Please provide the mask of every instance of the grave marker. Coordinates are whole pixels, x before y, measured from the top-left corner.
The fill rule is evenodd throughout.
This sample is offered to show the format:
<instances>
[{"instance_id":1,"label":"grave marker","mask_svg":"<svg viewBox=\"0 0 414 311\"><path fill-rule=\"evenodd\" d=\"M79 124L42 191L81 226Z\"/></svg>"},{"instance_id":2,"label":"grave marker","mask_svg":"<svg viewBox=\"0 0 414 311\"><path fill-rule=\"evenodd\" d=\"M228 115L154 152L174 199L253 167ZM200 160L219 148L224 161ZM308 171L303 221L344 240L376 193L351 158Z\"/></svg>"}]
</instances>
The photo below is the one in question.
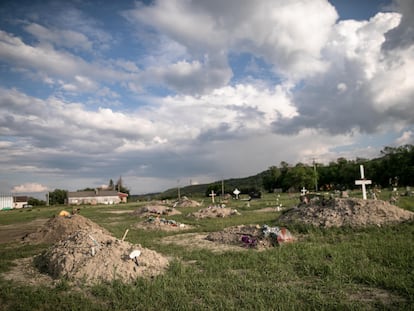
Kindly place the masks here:
<instances>
[{"instance_id":1,"label":"grave marker","mask_svg":"<svg viewBox=\"0 0 414 311\"><path fill-rule=\"evenodd\" d=\"M215 203L215 198L216 194L214 193L214 189L213 191L212 189L211 194L208 195L212 198L212 203Z\"/></svg>"},{"instance_id":2,"label":"grave marker","mask_svg":"<svg viewBox=\"0 0 414 311\"><path fill-rule=\"evenodd\" d=\"M237 201L239 198L239 194L241 193L239 189L238 191L237 187L233 192L233 194L235 194Z\"/></svg>"},{"instance_id":3,"label":"grave marker","mask_svg":"<svg viewBox=\"0 0 414 311\"><path fill-rule=\"evenodd\" d=\"M359 180L355 180L355 185L361 185L362 187L362 191L363 199L366 200L367 200L366 187L366 185L369 185L373 182L370 180L366 180L364 174L364 169L363 165L360 165L360 169L361 179Z\"/></svg>"},{"instance_id":4,"label":"grave marker","mask_svg":"<svg viewBox=\"0 0 414 311\"><path fill-rule=\"evenodd\" d=\"M306 194L308 191L304 186L301 191L301 195L303 196L306 195Z\"/></svg>"}]
</instances>

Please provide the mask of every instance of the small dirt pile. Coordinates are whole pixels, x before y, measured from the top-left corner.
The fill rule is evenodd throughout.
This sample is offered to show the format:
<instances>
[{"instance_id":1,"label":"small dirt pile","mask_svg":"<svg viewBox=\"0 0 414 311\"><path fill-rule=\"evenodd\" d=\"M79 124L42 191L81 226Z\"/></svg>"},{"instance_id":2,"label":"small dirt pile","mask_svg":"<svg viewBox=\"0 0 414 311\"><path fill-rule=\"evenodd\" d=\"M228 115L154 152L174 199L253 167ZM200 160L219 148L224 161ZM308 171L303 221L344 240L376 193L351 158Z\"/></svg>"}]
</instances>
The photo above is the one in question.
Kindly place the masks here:
<instances>
[{"instance_id":1,"label":"small dirt pile","mask_svg":"<svg viewBox=\"0 0 414 311\"><path fill-rule=\"evenodd\" d=\"M174 208L178 208L193 207L197 207L201 206L201 202L200 204L199 202L192 200L189 199L185 196L180 199L180 200L175 202L173 205Z\"/></svg>"},{"instance_id":2,"label":"small dirt pile","mask_svg":"<svg viewBox=\"0 0 414 311\"><path fill-rule=\"evenodd\" d=\"M102 232L93 232L83 229L75 232L65 239L55 244L42 254L35 259L35 264L40 270L49 274L55 278L66 277L71 280L83 282L90 284L100 281L110 281L117 279L127 282L133 281L138 277L151 277L162 273L168 265L168 259L154 251L144 248L139 245L134 245L128 242L119 240L109 235ZM130 256L133 251L139 251L140 255L135 262Z\"/></svg>"},{"instance_id":3,"label":"small dirt pile","mask_svg":"<svg viewBox=\"0 0 414 311\"><path fill-rule=\"evenodd\" d=\"M106 234L109 235L110 233L105 229L101 227L92 221L78 214L69 217L59 216L55 216L51 218L35 232L25 235L22 239L23 242L36 243L34 244L43 243L54 243L66 238L73 233L81 229L86 230L92 233Z\"/></svg>"},{"instance_id":4,"label":"small dirt pile","mask_svg":"<svg viewBox=\"0 0 414 311\"><path fill-rule=\"evenodd\" d=\"M174 215L181 214L181 212L174 208L168 206L162 205L150 205L143 207L136 210L131 214L136 215L142 217L146 217L154 215Z\"/></svg>"},{"instance_id":5,"label":"small dirt pile","mask_svg":"<svg viewBox=\"0 0 414 311\"><path fill-rule=\"evenodd\" d=\"M226 244L238 245L242 247L262 249L276 246L286 242L293 242L295 239L286 228L273 227L269 227L266 225L261 226L257 225L242 225L238 226L226 228L222 231L218 232L213 232L207 235L206 239L210 241Z\"/></svg>"},{"instance_id":6,"label":"small dirt pile","mask_svg":"<svg viewBox=\"0 0 414 311\"><path fill-rule=\"evenodd\" d=\"M151 216L150 216L143 222L139 223L135 225L135 228L142 229L153 230L174 231L187 230L192 228L192 226L177 222L178 221L163 218Z\"/></svg>"},{"instance_id":7,"label":"small dirt pile","mask_svg":"<svg viewBox=\"0 0 414 311\"><path fill-rule=\"evenodd\" d=\"M283 223L298 222L323 227L335 227L348 226L353 227L375 225L380 225L401 222L414 219L414 213L400 208L385 201L377 200L367 200L352 198L332 198L334 199L314 201L308 204L301 205L284 213L278 220Z\"/></svg>"},{"instance_id":8,"label":"small dirt pile","mask_svg":"<svg viewBox=\"0 0 414 311\"><path fill-rule=\"evenodd\" d=\"M214 207L209 207L207 208L201 209L197 212L194 212L187 215L189 217L194 217L198 219L209 218L223 217L227 217L236 215L240 215L240 213L235 209L228 208Z\"/></svg>"}]
</instances>

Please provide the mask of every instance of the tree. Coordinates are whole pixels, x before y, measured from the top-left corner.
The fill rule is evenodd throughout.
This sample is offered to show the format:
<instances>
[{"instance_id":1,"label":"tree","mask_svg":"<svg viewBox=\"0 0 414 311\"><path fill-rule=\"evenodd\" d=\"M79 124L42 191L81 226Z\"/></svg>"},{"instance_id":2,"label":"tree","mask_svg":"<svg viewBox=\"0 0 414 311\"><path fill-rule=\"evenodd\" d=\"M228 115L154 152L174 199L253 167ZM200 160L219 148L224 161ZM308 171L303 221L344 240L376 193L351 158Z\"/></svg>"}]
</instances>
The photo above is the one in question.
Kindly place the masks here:
<instances>
[{"instance_id":1,"label":"tree","mask_svg":"<svg viewBox=\"0 0 414 311\"><path fill-rule=\"evenodd\" d=\"M281 175L281 173L280 169L275 166L271 166L265 173L265 175L263 177L263 185L264 189L270 193L274 191L274 189L276 189L278 184L278 180Z\"/></svg>"},{"instance_id":2,"label":"tree","mask_svg":"<svg viewBox=\"0 0 414 311\"><path fill-rule=\"evenodd\" d=\"M28 200L28 204L34 206L45 206L46 204L47 203L43 200L40 200L36 198L30 197Z\"/></svg>"},{"instance_id":3,"label":"tree","mask_svg":"<svg viewBox=\"0 0 414 311\"><path fill-rule=\"evenodd\" d=\"M289 170L286 175L285 180L285 184L298 190L303 187L307 188L308 189L312 189L314 186L314 173L312 168L301 163L299 163L294 167L289 169Z\"/></svg>"},{"instance_id":4,"label":"tree","mask_svg":"<svg viewBox=\"0 0 414 311\"><path fill-rule=\"evenodd\" d=\"M213 190L216 195L220 195L221 191L221 185L217 183L213 184L210 184L207 189L205 193L205 196L209 197L211 193Z\"/></svg>"},{"instance_id":5,"label":"tree","mask_svg":"<svg viewBox=\"0 0 414 311\"><path fill-rule=\"evenodd\" d=\"M53 192L49 192L49 203L50 205L65 204L65 201L67 197L67 190L57 189L56 188Z\"/></svg>"},{"instance_id":6,"label":"tree","mask_svg":"<svg viewBox=\"0 0 414 311\"><path fill-rule=\"evenodd\" d=\"M114 190L114 183L112 179L110 179L108 186L108 190Z\"/></svg>"},{"instance_id":7,"label":"tree","mask_svg":"<svg viewBox=\"0 0 414 311\"><path fill-rule=\"evenodd\" d=\"M115 189L113 189L119 191L117 192L127 193L128 195L130 194L130 190L123 185L122 177L120 175L120 177L117 182L115 186Z\"/></svg>"}]
</instances>

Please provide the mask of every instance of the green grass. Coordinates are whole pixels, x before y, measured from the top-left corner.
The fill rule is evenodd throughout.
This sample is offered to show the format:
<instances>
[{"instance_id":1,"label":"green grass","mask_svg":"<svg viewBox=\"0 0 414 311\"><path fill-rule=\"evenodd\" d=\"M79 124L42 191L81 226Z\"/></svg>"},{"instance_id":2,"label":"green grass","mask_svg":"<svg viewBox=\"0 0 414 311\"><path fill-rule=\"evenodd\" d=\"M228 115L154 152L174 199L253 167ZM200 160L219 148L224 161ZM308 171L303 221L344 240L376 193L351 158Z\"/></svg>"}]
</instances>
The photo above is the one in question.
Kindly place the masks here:
<instances>
[{"instance_id":1,"label":"green grass","mask_svg":"<svg viewBox=\"0 0 414 311\"><path fill-rule=\"evenodd\" d=\"M255 251L214 253L204 249L189 249L182 246L161 244L160 239L176 232L157 232L133 229L129 226L141 220L126 214L111 214L104 211L119 209L134 209L142 204L136 203L117 207L86 207L81 209L81 214L106 227L117 237L121 237L126 228L130 228L127 240L158 251L174 259L165 274L150 280L138 279L132 284L127 285L120 282L103 283L90 287L84 286L81 290L72 288L64 279L54 288L23 286L0 278L0 309L5 310L215 310L377 310L410 310L414 305L414 223L404 223L399 225L356 229L346 228L321 229L297 225L288 228L301 239L296 242L260 252ZM268 195L262 200L252 201L249 208L243 201L234 205L243 215L228 218L196 220L184 216L197 208L182 209L183 214L170 217L179 221L196 226L189 232L206 232L220 230L229 226L254 223L276 225L279 212L255 213L255 209L271 206L275 195ZM12 260L26 257L39 253L45 247L16 244L0 244L0 271L6 271L12 264ZM21 216L31 212L8 211L5 219L1 213L2 224L22 222ZM414 198L405 197L399 201L403 208L414 210ZM294 205L294 198L284 195L281 199ZM48 212L38 211L38 217L45 217L52 209ZM62 208L57 207L52 211L57 212ZM32 216L24 220L30 221Z\"/></svg>"}]
</instances>

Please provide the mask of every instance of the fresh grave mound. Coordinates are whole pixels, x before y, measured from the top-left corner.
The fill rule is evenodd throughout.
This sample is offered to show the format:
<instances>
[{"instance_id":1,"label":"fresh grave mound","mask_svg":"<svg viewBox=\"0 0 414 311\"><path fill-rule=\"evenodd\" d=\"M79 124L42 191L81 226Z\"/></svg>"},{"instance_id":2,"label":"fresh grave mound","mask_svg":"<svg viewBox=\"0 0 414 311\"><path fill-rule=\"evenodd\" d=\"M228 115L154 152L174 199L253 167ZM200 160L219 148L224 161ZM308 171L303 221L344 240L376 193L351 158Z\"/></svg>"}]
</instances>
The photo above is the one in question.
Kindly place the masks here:
<instances>
[{"instance_id":1,"label":"fresh grave mound","mask_svg":"<svg viewBox=\"0 0 414 311\"><path fill-rule=\"evenodd\" d=\"M235 209L228 208L222 207L211 207L210 205L210 207L198 210L198 212L194 212L187 215L189 217L194 217L198 219L207 218L226 217L236 215L240 215L240 213Z\"/></svg>"},{"instance_id":2,"label":"fresh grave mound","mask_svg":"<svg viewBox=\"0 0 414 311\"><path fill-rule=\"evenodd\" d=\"M231 244L246 247L251 247L260 249L272 247L287 242L293 242L295 239L290 232L290 231L283 227L270 227L266 225L261 226L259 225L240 225L238 226L226 228L222 231L218 232L213 232L207 235L206 239L208 240L225 244Z\"/></svg>"},{"instance_id":3,"label":"fresh grave mound","mask_svg":"<svg viewBox=\"0 0 414 311\"><path fill-rule=\"evenodd\" d=\"M197 202L198 201L188 199L186 196L183 196L180 200L176 201L173 205L174 208L178 208L193 207L197 207L201 206L201 203Z\"/></svg>"},{"instance_id":4,"label":"fresh grave mound","mask_svg":"<svg viewBox=\"0 0 414 311\"><path fill-rule=\"evenodd\" d=\"M157 217L151 216L149 216L146 220L140 223L135 225L135 228L142 229L156 230L171 231L187 230L192 228L193 227L182 223L180 223L174 220L162 218L158 216Z\"/></svg>"},{"instance_id":5,"label":"fresh grave mound","mask_svg":"<svg viewBox=\"0 0 414 311\"><path fill-rule=\"evenodd\" d=\"M102 232L92 232L86 228L75 232L65 239L55 244L35 259L36 266L42 271L47 273L55 278L59 278L64 277L74 281L80 281L89 284L95 283L101 281L110 281L118 279L126 283L134 280L138 277L153 277L163 272L168 267L168 259L154 251L115 238ZM138 254L138 257L132 258L131 254Z\"/></svg>"},{"instance_id":6,"label":"fresh grave mound","mask_svg":"<svg viewBox=\"0 0 414 311\"><path fill-rule=\"evenodd\" d=\"M334 227L349 226L353 227L373 225L381 225L401 222L414 219L414 213L400 208L385 201L377 200L366 200L354 198L331 198L333 199L315 201L292 209L283 214L278 220L285 223L294 222L303 223L323 227Z\"/></svg>"},{"instance_id":7,"label":"fresh grave mound","mask_svg":"<svg viewBox=\"0 0 414 311\"><path fill-rule=\"evenodd\" d=\"M86 230L92 233L106 234L109 235L110 233L105 229L100 226L89 219L78 214L68 216L55 216L51 218L42 226L35 232L28 234L21 239L25 242L36 243L45 243L47 244L56 242L66 238L73 233L80 229Z\"/></svg>"},{"instance_id":8,"label":"fresh grave mound","mask_svg":"<svg viewBox=\"0 0 414 311\"><path fill-rule=\"evenodd\" d=\"M137 216L144 217L154 215L174 215L181 214L181 212L171 207L163 205L149 205L138 209L133 212L133 215L139 215Z\"/></svg>"}]
</instances>

